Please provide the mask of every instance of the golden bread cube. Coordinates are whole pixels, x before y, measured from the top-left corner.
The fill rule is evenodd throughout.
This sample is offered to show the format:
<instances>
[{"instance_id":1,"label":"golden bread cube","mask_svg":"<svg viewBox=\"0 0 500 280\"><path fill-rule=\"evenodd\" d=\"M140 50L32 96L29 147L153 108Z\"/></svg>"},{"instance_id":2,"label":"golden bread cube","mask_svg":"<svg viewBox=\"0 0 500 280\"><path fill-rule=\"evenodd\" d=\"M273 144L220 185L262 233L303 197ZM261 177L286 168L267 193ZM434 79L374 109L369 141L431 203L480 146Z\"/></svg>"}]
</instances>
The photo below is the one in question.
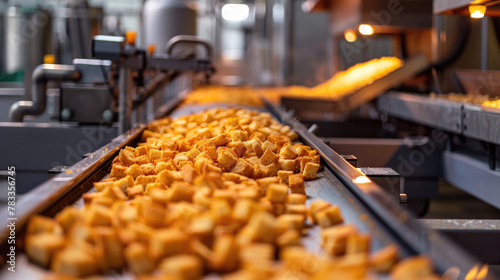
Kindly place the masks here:
<instances>
[{"instance_id":1,"label":"golden bread cube","mask_svg":"<svg viewBox=\"0 0 500 280\"><path fill-rule=\"evenodd\" d=\"M136 163L141 166L146 164L150 163L148 156L146 154L144 155L138 156L136 159Z\"/></svg>"},{"instance_id":2,"label":"golden bread cube","mask_svg":"<svg viewBox=\"0 0 500 280\"><path fill-rule=\"evenodd\" d=\"M231 142L227 144L227 147L232 149L238 157L243 157L243 156L246 152L247 148L245 146L242 141L234 141L236 142Z\"/></svg>"},{"instance_id":3,"label":"golden bread cube","mask_svg":"<svg viewBox=\"0 0 500 280\"><path fill-rule=\"evenodd\" d=\"M288 188L286 185L280 184L270 184L267 189L266 196L267 199L274 203L285 203L287 199L288 193Z\"/></svg>"},{"instance_id":4,"label":"golden bread cube","mask_svg":"<svg viewBox=\"0 0 500 280\"><path fill-rule=\"evenodd\" d=\"M113 228L105 227L97 227L94 229L96 241L96 244L99 249L100 253L102 254L102 258L99 262L100 268L104 271L120 270L124 266L124 262L122 248L118 236Z\"/></svg>"},{"instance_id":5,"label":"golden bread cube","mask_svg":"<svg viewBox=\"0 0 500 280\"><path fill-rule=\"evenodd\" d=\"M198 217L194 217L190 224L187 227L186 231L189 235L194 237L206 244L208 244L211 242L211 238L213 234L215 226L215 222L209 215L203 215Z\"/></svg>"},{"instance_id":6,"label":"golden bread cube","mask_svg":"<svg viewBox=\"0 0 500 280\"><path fill-rule=\"evenodd\" d=\"M287 203L290 204L305 204L306 200L307 200L307 196L303 194L291 193L287 198Z\"/></svg>"},{"instance_id":7,"label":"golden bread cube","mask_svg":"<svg viewBox=\"0 0 500 280\"><path fill-rule=\"evenodd\" d=\"M194 161L195 158L200 154L201 154L201 151L200 150L196 148L192 148L189 152L186 153L186 155L190 161Z\"/></svg>"},{"instance_id":8,"label":"golden bread cube","mask_svg":"<svg viewBox=\"0 0 500 280\"><path fill-rule=\"evenodd\" d=\"M272 203L272 212L275 216L279 216L286 213L286 207L285 203Z\"/></svg>"},{"instance_id":9,"label":"golden bread cube","mask_svg":"<svg viewBox=\"0 0 500 280\"><path fill-rule=\"evenodd\" d=\"M73 224L81 222L85 222L85 216L83 212L79 209L73 206L67 206L55 216L55 220L61 225L65 232L69 232L70 229Z\"/></svg>"},{"instance_id":10,"label":"golden bread cube","mask_svg":"<svg viewBox=\"0 0 500 280\"><path fill-rule=\"evenodd\" d=\"M295 246L299 246L301 245L300 240L301 237L299 231L295 230L288 230L283 233L277 237L276 242L276 244L280 247Z\"/></svg>"},{"instance_id":11,"label":"golden bread cube","mask_svg":"<svg viewBox=\"0 0 500 280\"><path fill-rule=\"evenodd\" d=\"M238 158L234 153L234 152L229 149L225 149L219 148L218 156L217 160L218 162L221 166L223 170L227 171L231 171L235 166L238 160Z\"/></svg>"},{"instance_id":12,"label":"golden bread cube","mask_svg":"<svg viewBox=\"0 0 500 280\"><path fill-rule=\"evenodd\" d=\"M305 218L303 215L295 214L284 214L276 218L276 224L277 228L281 231L292 230L297 230L299 231L303 229L304 225Z\"/></svg>"},{"instance_id":13,"label":"golden bread cube","mask_svg":"<svg viewBox=\"0 0 500 280\"><path fill-rule=\"evenodd\" d=\"M114 218L115 218L113 211L111 210L107 207L97 204L93 205L91 205L88 209L87 214L87 218L91 226L111 226Z\"/></svg>"},{"instance_id":14,"label":"golden bread cube","mask_svg":"<svg viewBox=\"0 0 500 280\"><path fill-rule=\"evenodd\" d=\"M232 219L232 211L231 207L227 201L223 200L213 200L210 204L210 214L216 225L226 225L231 223Z\"/></svg>"},{"instance_id":15,"label":"golden bread cube","mask_svg":"<svg viewBox=\"0 0 500 280\"><path fill-rule=\"evenodd\" d=\"M29 259L33 262L45 268L48 268L55 254L59 251L63 249L66 243L65 238L60 235L48 232L40 232L42 233L27 235L25 249Z\"/></svg>"},{"instance_id":16,"label":"golden bread cube","mask_svg":"<svg viewBox=\"0 0 500 280\"><path fill-rule=\"evenodd\" d=\"M180 230L178 229L162 229L154 231L149 241L149 253L152 258L158 260L162 258L171 256L179 254L187 253L189 246L189 236Z\"/></svg>"},{"instance_id":17,"label":"golden bread cube","mask_svg":"<svg viewBox=\"0 0 500 280\"><path fill-rule=\"evenodd\" d=\"M266 166L270 164L278 161L279 157L279 156L274 153L269 149L267 149L262 155L260 158L261 163Z\"/></svg>"},{"instance_id":18,"label":"golden bread cube","mask_svg":"<svg viewBox=\"0 0 500 280\"><path fill-rule=\"evenodd\" d=\"M397 246L391 244L377 251L370 255L369 259L370 263L370 267L376 271L382 273L388 273L393 266L398 260L398 250Z\"/></svg>"},{"instance_id":19,"label":"golden bread cube","mask_svg":"<svg viewBox=\"0 0 500 280\"><path fill-rule=\"evenodd\" d=\"M108 181L104 182L94 182L93 185L97 192L101 192L103 190L108 187L114 186L114 182L112 181Z\"/></svg>"},{"instance_id":20,"label":"golden bread cube","mask_svg":"<svg viewBox=\"0 0 500 280\"><path fill-rule=\"evenodd\" d=\"M250 218L253 213L254 207L254 201L250 199L240 199L238 200L237 200L234 206L232 214L232 219L237 222L241 224L246 224Z\"/></svg>"},{"instance_id":21,"label":"golden bread cube","mask_svg":"<svg viewBox=\"0 0 500 280\"><path fill-rule=\"evenodd\" d=\"M35 215L30 218L27 229L26 234L31 235L31 234L48 233L53 233L55 234L62 235L63 231L63 229L60 224L57 223L54 219L46 217L39 215Z\"/></svg>"},{"instance_id":22,"label":"golden bread cube","mask_svg":"<svg viewBox=\"0 0 500 280\"><path fill-rule=\"evenodd\" d=\"M269 150L274 153L274 152L278 151L277 150L276 146L272 143L270 141L266 140L262 145L262 150L263 148L264 153L268 150Z\"/></svg>"},{"instance_id":23,"label":"golden bread cube","mask_svg":"<svg viewBox=\"0 0 500 280\"><path fill-rule=\"evenodd\" d=\"M289 185L291 193L294 193L301 194L305 195L304 176L300 174L294 174L289 176Z\"/></svg>"},{"instance_id":24,"label":"golden bread cube","mask_svg":"<svg viewBox=\"0 0 500 280\"><path fill-rule=\"evenodd\" d=\"M184 182L176 181L172 183L170 190L171 194L170 199L171 202L182 201L192 202L195 191L193 187L186 183Z\"/></svg>"},{"instance_id":25,"label":"golden bread cube","mask_svg":"<svg viewBox=\"0 0 500 280\"><path fill-rule=\"evenodd\" d=\"M150 162L154 162L155 160L162 159L162 151L157 149L150 149L148 152L148 157L150 161Z\"/></svg>"},{"instance_id":26,"label":"golden bread cube","mask_svg":"<svg viewBox=\"0 0 500 280\"><path fill-rule=\"evenodd\" d=\"M343 218L340 211L340 208L337 206L330 205L316 213L315 218L316 223L319 225L323 228L327 228L338 224L343 222Z\"/></svg>"},{"instance_id":27,"label":"golden bread cube","mask_svg":"<svg viewBox=\"0 0 500 280\"><path fill-rule=\"evenodd\" d=\"M155 229L142 223L134 222L132 222L128 224L128 228L132 230L134 232L136 239L136 241L140 242L144 244L149 244L150 241L155 233Z\"/></svg>"},{"instance_id":28,"label":"golden bread cube","mask_svg":"<svg viewBox=\"0 0 500 280\"><path fill-rule=\"evenodd\" d=\"M144 195L144 189L143 185L139 184L127 189L127 196L132 199L138 196Z\"/></svg>"},{"instance_id":29,"label":"golden bread cube","mask_svg":"<svg viewBox=\"0 0 500 280\"><path fill-rule=\"evenodd\" d=\"M203 270L202 261L201 263L200 259L192 255L178 255L163 259L159 265L159 270L164 274L170 276L174 276L179 279L188 280L198 280L202 278Z\"/></svg>"},{"instance_id":30,"label":"golden bread cube","mask_svg":"<svg viewBox=\"0 0 500 280\"><path fill-rule=\"evenodd\" d=\"M152 190L156 189L161 190L165 190L167 189L166 185L160 182L155 182L153 183L148 183L144 189L145 194L150 195L152 191Z\"/></svg>"},{"instance_id":31,"label":"golden bread cube","mask_svg":"<svg viewBox=\"0 0 500 280\"><path fill-rule=\"evenodd\" d=\"M128 175L126 177L118 180L114 182L114 186L118 187L123 191L121 192L126 193L127 188L134 186L134 179L132 176Z\"/></svg>"},{"instance_id":32,"label":"golden bread cube","mask_svg":"<svg viewBox=\"0 0 500 280\"><path fill-rule=\"evenodd\" d=\"M170 200L171 194L170 190L168 190L161 188L151 188L149 195L152 199L152 202L155 204L165 207L168 203Z\"/></svg>"},{"instance_id":33,"label":"golden bread cube","mask_svg":"<svg viewBox=\"0 0 500 280\"><path fill-rule=\"evenodd\" d=\"M268 177L277 176L277 173L280 169L280 167L278 163L274 162L266 166L261 166L262 172L262 177Z\"/></svg>"},{"instance_id":34,"label":"golden bread cube","mask_svg":"<svg viewBox=\"0 0 500 280\"><path fill-rule=\"evenodd\" d=\"M142 171L144 175L156 175L155 165L152 163L146 163L148 164L144 164L140 165Z\"/></svg>"},{"instance_id":35,"label":"golden bread cube","mask_svg":"<svg viewBox=\"0 0 500 280\"><path fill-rule=\"evenodd\" d=\"M155 263L149 258L147 248L143 243L135 242L127 246L124 251L124 255L126 263L131 272L135 274L148 274L154 271L155 267Z\"/></svg>"},{"instance_id":36,"label":"golden bread cube","mask_svg":"<svg viewBox=\"0 0 500 280\"><path fill-rule=\"evenodd\" d=\"M217 136L211 139L214 144L218 147L222 146L226 146L229 142L231 142L229 137L224 133L222 133Z\"/></svg>"},{"instance_id":37,"label":"golden bread cube","mask_svg":"<svg viewBox=\"0 0 500 280\"><path fill-rule=\"evenodd\" d=\"M166 185L166 186L170 186L174 181L179 181L183 180L182 174L177 171L163 170L157 175L157 179L159 183L160 182Z\"/></svg>"},{"instance_id":38,"label":"golden bread cube","mask_svg":"<svg viewBox=\"0 0 500 280\"><path fill-rule=\"evenodd\" d=\"M303 175L305 180L312 180L316 178L320 165L315 163L309 162L307 163L306 163L304 168L302 172L302 176Z\"/></svg>"},{"instance_id":39,"label":"golden bread cube","mask_svg":"<svg viewBox=\"0 0 500 280\"><path fill-rule=\"evenodd\" d=\"M234 236L230 235L220 235L215 238L213 249L213 257L209 261L209 266L211 270L218 272L230 272L236 270L238 267L238 263L239 247Z\"/></svg>"},{"instance_id":40,"label":"golden bread cube","mask_svg":"<svg viewBox=\"0 0 500 280\"><path fill-rule=\"evenodd\" d=\"M275 249L273 244L248 244L241 247L239 253L239 258L241 265L241 267L249 269L255 268L260 266L264 266L268 263L274 260L275 253Z\"/></svg>"},{"instance_id":41,"label":"golden bread cube","mask_svg":"<svg viewBox=\"0 0 500 280\"><path fill-rule=\"evenodd\" d=\"M242 189L238 191L238 195L240 199L248 199L257 200L263 196L264 192L258 187L253 187L247 186L247 187Z\"/></svg>"},{"instance_id":42,"label":"golden bread cube","mask_svg":"<svg viewBox=\"0 0 500 280\"><path fill-rule=\"evenodd\" d=\"M160 205L156 203L145 203L140 209L139 213L144 223L145 224L149 226L157 228L161 227L165 225L165 220L166 212L164 206Z\"/></svg>"},{"instance_id":43,"label":"golden bread cube","mask_svg":"<svg viewBox=\"0 0 500 280\"><path fill-rule=\"evenodd\" d=\"M266 193L267 191L268 186L271 184L278 184L279 182L279 178L275 177L264 177L266 178L261 178L256 180L257 183L262 190Z\"/></svg>"},{"instance_id":44,"label":"golden bread cube","mask_svg":"<svg viewBox=\"0 0 500 280\"><path fill-rule=\"evenodd\" d=\"M413 256L412 257L408 257L398 262L391 270L390 274L391 278L395 280L412 279L433 279L434 274L433 271L434 271L432 263L427 256ZM440 279L439 277L435 279Z\"/></svg>"},{"instance_id":45,"label":"golden bread cube","mask_svg":"<svg viewBox=\"0 0 500 280\"><path fill-rule=\"evenodd\" d=\"M321 234L322 246L325 251L329 254L335 256L344 255L346 251L347 243L348 238L352 235L356 235L357 233L356 227L350 224L346 225L341 225L328 228L322 230Z\"/></svg>"},{"instance_id":46,"label":"golden bread cube","mask_svg":"<svg viewBox=\"0 0 500 280\"><path fill-rule=\"evenodd\" d=\"M281 158L286 159L292 160L299 156L296 150L290 145L284 145L281 149L279 154Z\"/></svg>"},{"instance_id":47,"label":"golden bread cube","mask_svg":"<svg viewBox=\"0 0 500 280\"><path fill-rule=\"evenodd\" d=\"M121 163L114 163L113 165L112 163L112 168L109 177L112 178L120 179L126 176L125 171L127 170L128 166L124 165Z\"/></svg>"},{"instance_id":48,"label":"golden bread cube","mask_svg":"<svg viewBox=\"0 0 500 280\"><path fill-rule=\"evenodd\" d=\"M125 188L125 193L121 187L117 186L113 186L105 189L100 193L102 197L108 197L115 201L122 200L126 200L127 198L126 194L125 196L126 190ZM127 182L127 186L129 182ZM123 185L124 184L120 185L123 186Z\"/></svg>"},{"instance_id":49,"label":"golden bread cube","mask_svg":"<svg viewBox=\"0 0 500 280\"><path fill-rule=\"evenodd\" d=\"M304 168L305 170L305 165L308 163L313 163L313 158L311 157L299 157L301 158L297 158L299 163L300 172L303 173Z\"/></svg>"},{"instance_id":50,"label":"golden bread cube","mask_svg":"<svg viewBox=\"0 0 500 280\"><path fill-rule=\"evenodd\" d=\"M357 235L352 235L348 237L347 241L346 250L346 255L357 254L367 254L370 252L371 244L371 235L367 234L355 234Z\"/></svg>"},{"instance_id":51,"label":"golden bread cube","mask_svg":"<svg viewBox=\"0 0 500 280\"><path fill-rule=\"evenodd\" d=\"M136 162L134 152L126 150L127 149L123 149L121 150L120 150L118 158L119 158L120 162L124 164L126 166L130 166L134 164Z\"/></svg>"},{"instance_id":52,"label":"golden bread cube","mask_svg":"<svg viewBox=\"0 0 500 280\"><path fill-rule=\"evenodd\" d=\"M110 208L114 203L115 201L116 200L108 196L100 196L93 198L89 205L93 205L97 204ZM119 191L123 196L123 192L122 194L120 189Z\"/></svg>"},{"instance_id":53,"label":"golden bread cube","mask_svg":"<svg viewBox=\"0 0 500 280\"><path fill-rule=\"evenodd\" d=\"M134 163L125 170L125 174L129 176L133 176L131 177L135 179L134 180L138 177L142 175L143 175L141 167L136 163Z\"/></svg>"},{"instance_id":54,"label":"golden bread cube","mask_svg":"<svg viewBox=\"0 0 500 280\"><path fill-rule=\"evenodd\" d=\"M143 155L147 155L148 151L147 147L145 146L138 146L140 147L136 147L134 153L135 157L137 157Z\"/></svg>"},{"instance_id":55,"label":"golden bread cube","mask_svg":"<svg viewBox=\"0 0 500 280\"><path fill-rule=\"evenodd\" d=\"M51 270L55 273L72 277L82 277L89 276L95 274L99 272L98 259L92 254L84 250L80 250L75 248L67 248L60 251L55 255L51 265Z\"/></svg>"},{"instance_id":56,"label":"golden bread cube","mask_svg":"<svg viewBox=\"0 0 500 280\"><path fill-rule=\"evenodd\" d=\"M232 142L238 141L242 141L243 142L248 140L248 134L246 131L240 130L234 130L230 132L230 137L231 135Z\"/></svg>"},{"instance_id":57,"label":"golden bread cube","mask_svg":"<svg viewBox=\"0 0 500 280\"><path fill-rule=\"evenodd\" d=\"M161 153L161 159L167 161L174 159L174 158L178 152L175 150L163 150Z\"/></svg>"},{"instance_id":58,"label":"golden bread cube","mask_svg":"<svg viewBox=\"0 0 500 280\"><path fill-rule=\"evenodd\" d=\"M331 204L323 200L319 199L317 200L315 200L310 206L308 210L308 215L311 220L315 223L317 223L316 218L315 218L317 213L322 210L330 206Z\"/></svg>"},{"instance_id":59,"label":"golden bread cube","mask_svg":"<svg viewBox=\"0 0 500 280\"><path fill-rule=\"evenodd\" d=\"M292 175L293 175L293 171L278 171L278 174L277 174L280 180L280 183L283 184L288 185L289 183L289 176Z\"/></svg>"},{"instance_id":60,"label":"golden bread cube","mask_svg":"<svg viewBox=\"0 0 500 280\"><path fill-rule=\"evenodd\" d=\"M179 171L182 177L186 183L190 184L193 180L196 175L196 173L192 164L185 164Z\"/></svg>"},{"instance_id":61,"label":"golden bread cube","mask_svg":"<svg viewBox=\"0 0 500 280\"><path fill-rule=\"evenodd\" d=\"M277 233L275 229L276 227L276 220L273 215L267 212L257 212L252 215L247 225L239 232L238 237L238 241L242 244L252 242L272 243L275 240Z\"/></svg>"},{"instance_id":62,"label":"golden bread cube","mask_svg":"<svg viewBox=\"0 0 500 280\"><path fill-rule=\"evenodd\" d=\"M286 171L295 172L296 168L296 162L295 160L287 159L279 159L279 164L282 170Z\"/></svg>"},{"instance_id":63,"label":"golden bread cube","mask_svg":"<svg viewBox=\"0 0 500 280\"><path fill-rule=\"evenodd\" d=\"M179 140L178 143L178 150L181 152L185 152L190 150L191 148L190 144L185 140L183 139L184 140Z\"/></svg>"},{"instance_id":64,"label":"golden bread cube","mask_svg":"<svg viewBox=\"0 0 500 280\"><path fill-rule=\"evenodd\" d=\"M253 175L253 169L254 169L246 160L239 158L241 159L238 159L236 164L232 170L230 171L233 173L248 177L252 177Z\"/></svg>"},{"instance_id":65,"label":"golden bread cube","mask_svg":"<svg viewBox=\"0 0 500 280\"><path fill-rule=\"evenodd\" d=\"M297 214L301 215L305 217L307 214L307 209L305 205L306 204L287 204L286 207L286 213L289 214Z\"/></svg>"}]
</instances>

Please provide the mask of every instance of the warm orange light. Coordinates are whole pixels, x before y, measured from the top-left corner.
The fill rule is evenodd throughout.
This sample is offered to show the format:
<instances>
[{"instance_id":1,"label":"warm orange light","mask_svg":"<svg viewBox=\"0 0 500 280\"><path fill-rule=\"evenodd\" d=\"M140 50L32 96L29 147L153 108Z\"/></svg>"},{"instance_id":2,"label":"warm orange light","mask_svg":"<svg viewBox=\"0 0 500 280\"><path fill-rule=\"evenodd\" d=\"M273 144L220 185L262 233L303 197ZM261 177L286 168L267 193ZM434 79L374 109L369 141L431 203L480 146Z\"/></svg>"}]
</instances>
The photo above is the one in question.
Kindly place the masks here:
<instances>
[{"instance_id":1,"label":"warm orange light","mask_svg":"<svg viewBox=\"0 0 500 280\"><path fill-rule=\"evenodd\" d=\"M128 44L133 45L135 44L137 34L136 31L126 31L125 35L126 39L126 41Z\"/></svg>"},{"instance_id":2,"label":"warm orange light","mask_svg":"<svg viewBox=\"0 0 500 280\"><path fill-rule=\"evenodd\" d=\"M361 24L358 29L361 34L366 35L370 35L374 34L374 30L372 26L368 24Z\"/></svg>"},{"instance_id":3,"label":"warm orange light","mask_svg":"<svg viewBox=\"0 0 500 280\"><path fill-rule=\"evenodd\" d=\"M350 29L344 32L344 37L347 42L355 42L357 38L357 34L354 30Z\"/></svg>"},{"instance_id":4,"label":"warm orange light","mask_svg":"<svg viewBox=\"0 0 500 280\"><path fill-rule=\"evenodd\" d=\"M486 6L482 5L470 5L469 8L469 10L471 18L483 18L485 14L486 10Z\"/></svg>"},{"instance_id":5,"label":"warm orange light","mask_svg":"<svg viewBox=\"0 0 500 280\"><path fill-rule=\"evenodd\" d=\"M369 183L372 181L366 176L359 176L354 179L353 178L353 182L357 184L362 184Z\"/></svg>"},{"instance_id":6,"label":"warm orange light","mask_svg":"<svg viewBox=\"0 0 500 280\"><path fill-rule=\"evenodd\" d=\"M488 265L485 264L480 267L477 264L473 266L466 275L465 278L465 280L480 280L485 279L488 274Z\"/></svg>"},{"instance_id":7,"label":"warm orange light","mask_svg":"<svg viewBox=\"0 0 500 280\"><path fill-rule=\"evenodd\" d=\"M156 49L156 45L155 44L152 44L148 45L148 53L149 55L153 55Z\"/></svg>"}]
</instances>

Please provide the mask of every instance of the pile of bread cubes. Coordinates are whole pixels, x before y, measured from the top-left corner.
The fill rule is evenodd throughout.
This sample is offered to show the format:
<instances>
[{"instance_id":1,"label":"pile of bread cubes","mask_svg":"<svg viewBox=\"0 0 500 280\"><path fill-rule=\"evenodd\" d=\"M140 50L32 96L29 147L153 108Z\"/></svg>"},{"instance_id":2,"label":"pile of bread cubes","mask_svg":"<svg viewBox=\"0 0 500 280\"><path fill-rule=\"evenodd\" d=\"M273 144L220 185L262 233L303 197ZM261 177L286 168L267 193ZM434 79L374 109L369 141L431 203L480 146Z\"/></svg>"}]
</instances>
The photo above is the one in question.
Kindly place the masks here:
<instances>
[{"instance_id":1,"label":"pile of bread cubes","mask_svg":"<svg viewBox=\"0 0 500 280\"><path fill-rule=\"evenodd\" d=\"M137 147L125 147L113 161L109 177L94 183L95 191L84 194L85 208L67 206L53 218L33 215L27 227L25 251L32 262L57 274L72 277L83 277L97 274L132 273L140 279L177 279L196 280L208 275L229 279L372 279L378 274L390 272L393 279L441 279L434 275L430 261L424 257L411 257L399 262L397 246L390 245L374 253L370 252L370 234L359 232L353 224L344 224L340 208L320 199L313 200L307 209L304 180L314 180L320 168L320 156L309 147L297 142L297 134L272 118L270 114L242 109L230 108L226 109L212 109L173 120L166 118L151 123L143 133ZM320 241L324 252L311 252L302 246L302 239L315 224L322 228Z\"/></svg>"}]
</instances>

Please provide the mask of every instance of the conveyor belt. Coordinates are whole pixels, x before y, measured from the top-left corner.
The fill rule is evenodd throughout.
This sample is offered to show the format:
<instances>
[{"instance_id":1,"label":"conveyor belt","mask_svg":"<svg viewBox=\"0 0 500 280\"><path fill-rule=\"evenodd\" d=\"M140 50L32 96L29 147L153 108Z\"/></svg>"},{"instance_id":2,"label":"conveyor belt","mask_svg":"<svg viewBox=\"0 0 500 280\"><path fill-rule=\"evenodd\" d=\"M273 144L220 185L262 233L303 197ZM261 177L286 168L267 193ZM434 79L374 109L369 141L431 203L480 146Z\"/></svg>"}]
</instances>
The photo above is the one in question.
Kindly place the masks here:
<instances>
[{"instance_id":1,"label":"conveyor belt","mask_svg":"<svg viewBox=\"0 0 500 280\"><path fill-rule=\"evenodd\" d=\"M356 185L352 179L363 175L307 130L303 125L286 114L282 109L270 106L266 109L273 113L279 120L292 126L300 136L300 140L316 149L321 155L325 169L318 174L318 179L306 182L307 204L319 198L340 206L345 222L355 224L361 232L369 232L372 236L372 250L377 250L390 243L398 245L402 256L425 253L431 257L439 273L443 273L451 267L459 267L462 277L476 264L475 260L436 233L429 231L413 220L411 215L394 205L378 186L371 184ZM53 215L63 207L72 204L80 198L82 193L89 191L92 186L91 182L99 180L107 174L112 160L118 153L121 148L127 145L136 145L144 128L138 127L118 137L76 165L37 188L19 201L17 237L20 242L18 248L22 242L22 227L31 214L38 213ZM14 275L7 271L5 265L0 274L0 279L8 276L12 279L40 279L47 276L47 271L30 264L23 253L18 252L18 271ZM217 105L185 105L177 107L179 100L171 103L172 110L165 110L172 118L198 111ZM319 241L319 228L313 228L303 240L305 246L315 252L320 252ZM5 250L7 232L4 225L2 229L2 257L6 255ZM0 214L3 221L7 221L6 210ZM132 275L124 274L122 279L128 279ZM483 279L495 279L491 276ZM108 277L116 278L116 274Z\"/></svg>"}]
</instances>

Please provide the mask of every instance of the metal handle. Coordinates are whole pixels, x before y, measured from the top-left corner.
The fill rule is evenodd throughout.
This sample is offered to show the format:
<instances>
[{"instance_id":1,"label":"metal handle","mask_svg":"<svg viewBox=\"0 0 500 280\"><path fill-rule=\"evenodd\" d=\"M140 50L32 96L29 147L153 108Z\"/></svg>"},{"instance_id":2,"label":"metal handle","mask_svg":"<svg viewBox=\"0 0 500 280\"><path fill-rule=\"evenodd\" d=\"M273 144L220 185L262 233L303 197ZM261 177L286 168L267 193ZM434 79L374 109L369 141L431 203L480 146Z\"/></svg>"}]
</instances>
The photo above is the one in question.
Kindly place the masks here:
<instances>
[{"instance_id":1,"label":"metal handle","mask_svg":"<svg viewBox=\"0 0 500 280\"><path fill-rule=\"evenodd\" d=\"M57 80L61 81L66 80L71 80L75 81L81 78L80 72L76 70L74 65L43 64L36 67L32 74L31 83L33 84L32 91L32 101L18 101L11 106L9 113L9 120L13 122L22 122L25 115L37 116L43 113L46 107L46 96L47 82L50 80Z\"/></svg>"},{"instance_id":2,"label":"metal handle","mask_svg":"<svg viewBox=\"0 0 500 280\"><path fill-rule=\"evenodd\" d=\"M165 49L166 49L167 54L171 55L172 53L173 48L177 45L183 43L189 43L201 45L205 47L206 51L207 58L212 58L213 54L213 49L211 44L207 41L201 39L195 36L187 35L179 35L172 38L168 41Z\"/></svg>"}]
</instances>

